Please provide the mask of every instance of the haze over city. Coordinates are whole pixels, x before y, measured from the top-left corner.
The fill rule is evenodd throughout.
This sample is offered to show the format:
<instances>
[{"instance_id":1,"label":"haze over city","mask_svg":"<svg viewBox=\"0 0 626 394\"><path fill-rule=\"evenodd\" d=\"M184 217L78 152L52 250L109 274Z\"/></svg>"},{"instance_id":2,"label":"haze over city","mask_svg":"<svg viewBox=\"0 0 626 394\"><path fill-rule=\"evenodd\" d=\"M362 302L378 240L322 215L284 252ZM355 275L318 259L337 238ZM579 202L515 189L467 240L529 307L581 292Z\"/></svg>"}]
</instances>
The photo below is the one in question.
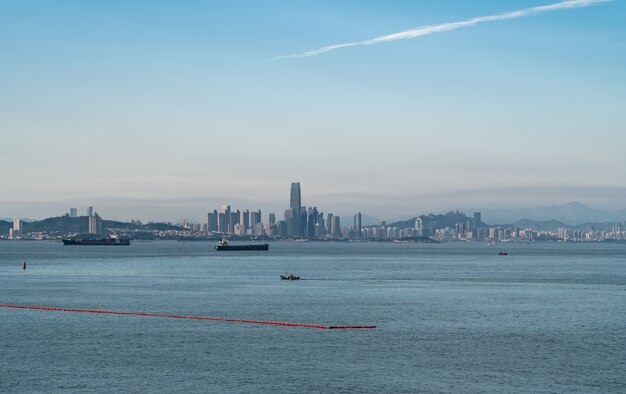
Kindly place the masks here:
<instances>
[{"instance_id":1,"label":"haze over city","mask_svg":"<svg viewBox=\"0 0 626 394\"><path fill-rule=\"evenodd\" d=\"M626 30L622 22L626 9L623 1L389 2L329 2L244 1L179 3L30 1L0 3L0 87L1 187L0 217L40 218L61 214L70 207L94 205L106 217L172 220L204 218L207 210L225 203L276 213L286 206L288 182L302 181L304 205L326 207L342 215L359 211L380 217L394 217L456 208L535 207L579 201L602 210L626 209L626 173L624 159L626 112Z\"/></svg>"}]
</instances>

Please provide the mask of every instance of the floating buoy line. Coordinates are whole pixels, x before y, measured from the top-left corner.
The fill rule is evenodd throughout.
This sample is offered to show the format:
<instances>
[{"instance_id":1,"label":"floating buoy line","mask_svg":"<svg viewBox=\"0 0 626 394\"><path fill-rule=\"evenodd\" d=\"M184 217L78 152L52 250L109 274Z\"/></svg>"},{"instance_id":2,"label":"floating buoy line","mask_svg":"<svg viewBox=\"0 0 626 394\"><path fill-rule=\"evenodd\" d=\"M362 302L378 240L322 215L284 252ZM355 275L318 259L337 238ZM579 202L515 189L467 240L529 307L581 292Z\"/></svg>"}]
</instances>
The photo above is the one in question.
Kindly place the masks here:
<instances>
[{"instance_id":1,"label":"floating buoy line","mask_svg":"<svg viewBox=\"0 0 626 394\"><path fill-rule=\"evenodd\" d=\"M255 324L258 325L270 325L292 327L303 327L321 329L376 329L375 325L329 325L331 326L301 323L294 323L275 321L249 320L214 317L195 316L153 313L117 311L94 309L79 309L26 305L0 304L0 307L5 308L33 310L81 313L106 314L115 315L127 315L149 317L156 317L180 319L220 321L225 322Z\"/></svg>"}]
</instances>

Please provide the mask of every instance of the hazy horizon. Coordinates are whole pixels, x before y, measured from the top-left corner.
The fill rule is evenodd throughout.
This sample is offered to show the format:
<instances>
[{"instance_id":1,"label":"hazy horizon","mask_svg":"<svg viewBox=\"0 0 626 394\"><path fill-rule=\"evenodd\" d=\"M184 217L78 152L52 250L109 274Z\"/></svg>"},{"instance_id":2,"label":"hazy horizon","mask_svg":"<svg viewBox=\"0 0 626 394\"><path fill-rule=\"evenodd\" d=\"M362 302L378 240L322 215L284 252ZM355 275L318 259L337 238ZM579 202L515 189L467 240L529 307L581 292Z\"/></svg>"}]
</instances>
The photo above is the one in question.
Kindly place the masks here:
<instances>
[{"instance_id":1,"label":"hazy horizon","mask_svg":"<svg viewBox=\"0 0 626 394\"><path fill-rule=\"evenodd\" d=\"M359 211L384 218L465 207L540 207L577 201L608 211L626 209L626 169L623 151L626 141L626 29L623 24L624 0L500 1L344 2L234 1L224 2L50 2L33 0L0 3L0 104L0 180L0 217L44 218L90 205L107 218L176 221L184 219L201 220L207 212L226 202L239 209L262 209L264 220L270 210L280 218L288 204L289 182L302 181L302 204L345 216Z\"/></svg>"},{"instance_id":2,"label":"hazy horizon","mask_svg":"<svg viewBox=\"0 0 626 394\"><path fill-rule=\"evenodd\" d=\"M542 189L543 196L550 196L550 202L535 201L529 198L536 190L521 191L516 189L466 192L460 195L465 199L459 199L459 193L435 193L428 195L402 196L344 193L308 196L303 184L302 204L308 207L316 206L321 211L342 216L350 216L359 211L370 216L386 220L404 220L416 215L435 213L443 213L453 210L461 210L468 214L476 210L518 210L559 206L577 202L591 208L611 213L626 210L626 204L620 202L626 201L626 189L570 191L561 195L558 190ZM104 218L126 221L133 219L170 222L181 222L185 220L200 222L206 221L206 214L224 204L230 204L234 210L262 210L262 218L265 223L269 213L275 213L280 220L289 203L287 190L286 198L273 200L265 199L245 199L233 197L220 198L212 197L205 198L139 199L118 198L86 200L14 202L5 202L0 205L0 218L24 218L37 220L62 215L69 212L69 208L77 208L79 216L84 215L88 206L93 206L94 210ZM597 195L613 197L609 199L604 199L604 203L588 203L588 201L601 201ZM580 199L570 197L574 195L587 197Z\"/></svg>"}]
</instances>

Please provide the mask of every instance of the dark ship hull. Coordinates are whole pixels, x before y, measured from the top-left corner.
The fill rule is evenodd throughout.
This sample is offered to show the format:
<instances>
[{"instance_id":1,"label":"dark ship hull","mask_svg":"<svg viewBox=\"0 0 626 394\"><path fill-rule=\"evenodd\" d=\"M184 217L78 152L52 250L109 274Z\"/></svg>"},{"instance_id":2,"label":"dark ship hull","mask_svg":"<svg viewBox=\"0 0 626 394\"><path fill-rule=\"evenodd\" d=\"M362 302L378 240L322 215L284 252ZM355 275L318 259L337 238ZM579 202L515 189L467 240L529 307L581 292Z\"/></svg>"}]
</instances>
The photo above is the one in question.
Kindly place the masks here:
<instances>
[{"instance_id":1,"label":"dark ship hull","mask_svg":"<svg viewBox=\"0 0 626 394\"><path fill-rule=\"evenodd\" d=\"M101 245L112 246L119 246L130 245L130 241L128 239L108 238L104 238L102 239L63 239L62 241L64 245L74 245L97 246Z\"/></svg>"},{"instance_id":2,"label":"dark ship hull","mask_svg":"<svg viewBox=\"0 0 626 394\"><path fill-rule=\"evenodd\" d=\"M214 246L217 251L267 251L269 248L269 244L265 243L264 244L242 245L234 245L226 244L227 245L220 244Z\"/></svg>"}]
</instances>

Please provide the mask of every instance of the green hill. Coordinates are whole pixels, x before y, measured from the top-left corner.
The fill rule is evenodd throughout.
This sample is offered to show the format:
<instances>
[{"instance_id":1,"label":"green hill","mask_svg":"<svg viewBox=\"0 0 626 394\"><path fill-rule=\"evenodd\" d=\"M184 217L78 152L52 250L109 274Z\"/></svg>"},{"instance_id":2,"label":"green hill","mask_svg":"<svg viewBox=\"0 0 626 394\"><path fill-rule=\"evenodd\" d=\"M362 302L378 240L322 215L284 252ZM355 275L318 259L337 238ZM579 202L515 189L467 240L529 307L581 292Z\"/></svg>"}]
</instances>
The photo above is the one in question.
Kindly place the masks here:
<instances>
[{"instance_id":1,"label":"green hill","mask_svg":"<svg viewBox=\"0 0 626 394\"><path fill-rule=\"evenodd\" d=\"M466 222L469 218L464 213L457 211L451 211L445 214L432 214L419 216L422 221L422 225L424 228L437 229L442 229L448 227L452 228L458 223ZM416 217L407 220L395 222L387 225L390 227L407 228L414 228Z\"/></svg>"},{"instance_id":2,"label":"green hill","mask_svg":"<svg viewBox=\"0 0 626 394\"><path fill-rule=\"evenodd\" d=\"M13 224L13 223L7 221L1 220L0 221L0 234L8 234L10 228L12 228Z\"/></svg>"},{"instance_id":3,"label":"green hill","mask_svg":"<svg viewBox=\"0 0 626 394\"><path fill-rule=\"evenodd\" d=\"M40 232L67 234L65 233L87 233L89 220L87 216L76 217L74 218L64 215L64 216L48 218L39 221L27 222L24 223L24 229L25 233ZM102 219L102 227L105 231L107 229L130 230L159 230L163 231L170 230L184 230L184 228L164 223L151 223L143 225L139 225L131 223ZM13 226L12 222L0 221L0 234L8 234L9 230Z\"/></svg>"}]
</instances>

